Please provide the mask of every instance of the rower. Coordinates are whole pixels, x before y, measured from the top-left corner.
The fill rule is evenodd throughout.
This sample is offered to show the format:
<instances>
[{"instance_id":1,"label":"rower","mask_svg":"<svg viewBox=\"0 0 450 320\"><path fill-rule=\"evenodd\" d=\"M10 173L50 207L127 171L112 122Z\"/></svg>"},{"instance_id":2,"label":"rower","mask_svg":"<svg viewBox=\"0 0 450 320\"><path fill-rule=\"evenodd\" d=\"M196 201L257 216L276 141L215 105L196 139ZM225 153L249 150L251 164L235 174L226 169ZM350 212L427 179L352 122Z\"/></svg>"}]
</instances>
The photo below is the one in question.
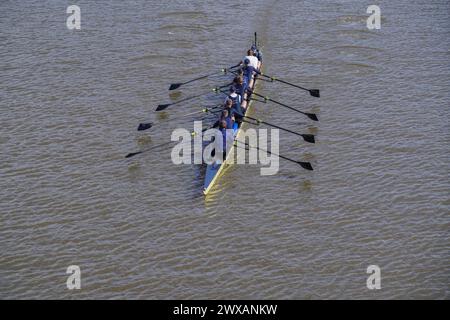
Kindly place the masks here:
<instances>
[{"instance_id":1,"label":"rower","mask_svg":"<svg viewBox=\"0 0 450 320\"><path fill-rule=\"evenodd\" d=\"M245 59L244 62L243 73L244 71L244 78L248 84L248 87L251 88L253 87L254 77L255 74L262 74L257 69L250 65L250 61L249 59Z\"/></svg>"},{"instance_id":2,"label":"rower","mask_svg":"<svg viewBox=\"0 0 450 320\"><path fill-rule=\"evenodd\" d=\"M245 84L242 76L238 76L234 78L233 82L233 86L235 89L237 94L238 94L242 97L241 108L245 110L247 106L247 98L248 92L251 92L250 87L249 89L246 83Z\"/></svg>"},{"instance_id":3,"label":"rower","mask_svg":"<svg viewBox=\"0 0 450 320\"><path fill-rule=\"evenodd\" d=\"M221 115L221 119L226 121L227 123L227 129L233 129L233 127L235 119L234 115L230 115L229 111L225 109L226 110L223 110Z\"/></svg>"},{"instance_id":4,"label":"rower","mask_svg":"<svg viewBox=\"0 0 450 320\"><path fill-rule=\"evenodd\" d=\"M227 123L226 128L229 129L233 129L234 121L234 117L232 116L230 116L230 112L229 109L224 109L221 114L218 120L214 123L213 128L215 128L219 127L221 122L224 121Z\"/></svg>"},{"instance_id":5,"label":"rower","mask_svg":"<svg viewBox=\"0 0 450 320\"><path fill-rule=\"evenodd\" d=\"M231 116L232 112L233 102L231 99L226 99L225 102L224 106L224 110L228 110L228 111Z\"/></svg>"},{"instance_id":6,"label":"rower","mask_svg":"<svg viewBox=\"0 0 450 320\"><path fill-rule=\"evenodd\" d=\"M259 51L255 45L252 45L251 49L253 53L253 55L257 57L258 60L257 69L260 70L262 66L263 57L261 51Z\"/></svg>"},{"instance_id":7,"label":"rower","mask_svg":"<svg viewBox=\"0 0 450 320\"><path fill-rule=\"evenodd\" d=\"M241 76L236 76L233 80L232 84L231 84L235 89L237 94L241 95L242 98L245 92L246 88L243 81L243 77Z\"/></svg>"},{"instance_id":8,"label":"rower","mask_svg":"<svg viewBox=\"0 0 450 320\"><path fill-rule=\"evenodd\" d=\"M240 104L241 106L242 99L241 95L237 93L236 88L233 86L232 85L229 89L229 93L225 100L225 105L227 102L227 100L231 100L232 102L232 108L236 109L236 110L240 111Z\"/></svg>"},{"instance_id":9,"label":"rower","mask_svg":"<svg viewBox=\"0 0 450 320\"><path fill-rule=\"evenodd\" d=\"M236 89L232 86L231 88L230 86L230 93L227 97L225 101L225 108L228 108L230 116L235 117L236 121L241 122L241 120L243 116L243 111L241 106L242 100L241 96L240 95L236 93Z\"/></svg>"},{"instance_id":10,"label":"rower","mask_svg":"<svg viewBox=\"0 0 450 320\"><path fill-rule=\"evenodd\" d=\"M258 68L258 64L259 60L258 59L254 54L254 53L251 48L250 50L247 51L247 55L243 58L237 66L241 66L244 62L246 58L247 59L250 61L250 65L251 65L256 69Z\"/></svg>"},{"instance_id":11,"label":"rower","mask_svg":"<svg viewBox=\"0 0 450 320\"><path fill-rule=\"evenodd\" d=\"M247 51L247 55L248 56L244 57L243 61L245 61L245 59L249 59L250 63L250 65L256 69L258 69L258 64L259 60L258 59L254 53L254 51L250 49L250 50Z\"/></svg>"}]
</instances>

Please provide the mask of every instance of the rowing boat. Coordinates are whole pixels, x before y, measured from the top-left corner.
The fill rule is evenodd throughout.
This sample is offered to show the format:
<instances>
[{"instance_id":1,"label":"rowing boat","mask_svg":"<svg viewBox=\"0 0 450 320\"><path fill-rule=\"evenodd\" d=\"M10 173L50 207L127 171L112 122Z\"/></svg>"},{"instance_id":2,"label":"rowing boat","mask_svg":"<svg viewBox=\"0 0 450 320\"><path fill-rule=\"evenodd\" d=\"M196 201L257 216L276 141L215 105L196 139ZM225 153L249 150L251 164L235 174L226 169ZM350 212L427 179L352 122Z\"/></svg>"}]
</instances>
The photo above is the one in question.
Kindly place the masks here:
<instances>
[{"instance_id":1,"label":"rowing boat","mask_svg":"<svg viewBox=\"0 0 450 320\"><path fill-rule=\"evenodd\" d=\"M247 115L252 105L252 99L249 98L252 94L265 99L261 102L270 102L306 116L313 121L318 121L316 114L302 111L285 104L254 92L256 85L257 79L256 76L248 98L248 104L243 117L256 122L248 121L244 119L234 130L233 135L233 143L228 145L229 149L224 160L219 163L208 164L206 169L203 192L206 196L210 192L224 173L227 166L234 163L234 158L237 142L244 143L241 138L244 133L242 126L245 123L250 123L256 125L262 124L302 137L305 142L311 143L315 143L314 135L310 134L303 134L260 119L253 118ZM261 73L260 76L270 79L270 82L277 82L297 88L309 92L311 96L319 98L320 94L319 89L309 89L287 81ZM270 151L254 147L259 151L281 158L285 160L299 165L306 170L312 171L313 168L310 162L299 161L288 157L273 153ZM210 93L210 90L206 93L198 94L172 103L164 104L159 104L155 110L160 111L164 110L171 106L195 99ZM205 75L188 81L173 83L169 86L169 91L177 89L192 82L207 78L215 74ZM142 151L128 153L124 158L130 158L143 153L151 151L158 147L166 146L174 141L167 142ZM153 123L141 123L138 127L138 132L152 128ZM240 65L229 67L221 70L225 73L228 69L232 73L236 73L232 70ZM224 92L219 89L225 86L214 88L213 92ZM217 107L213 107L212 109L206 108L201 112L210 112ZM254 44L257 49L257 36L255 32L255 40ZM209 129L203 129L203 132Z\"/></svg>"},{"instance_id":2,"label":"rowing boat","mask_svg":"<svg viewBox=\"0 0 450 320\"><path fill-rule=\"evenodd\" d=\"M234 142L228 151L225 159L222 163L218 163L208 164L206 170L204 182L204 187L203 192L205 196L210 192L217 183L224 172L227 166L234 163L234 156L236 145L236 141L240 141L241 136L243 133L243 128L244 122L242 122L240 126L234 131ZM248 114L252 104L252 100L249 100L245 113ZM257 78L256 76L253 83L252 92L256 86ZM256 32L255 34L255 47L257 44Z\"/></svg>"}]
</instances>

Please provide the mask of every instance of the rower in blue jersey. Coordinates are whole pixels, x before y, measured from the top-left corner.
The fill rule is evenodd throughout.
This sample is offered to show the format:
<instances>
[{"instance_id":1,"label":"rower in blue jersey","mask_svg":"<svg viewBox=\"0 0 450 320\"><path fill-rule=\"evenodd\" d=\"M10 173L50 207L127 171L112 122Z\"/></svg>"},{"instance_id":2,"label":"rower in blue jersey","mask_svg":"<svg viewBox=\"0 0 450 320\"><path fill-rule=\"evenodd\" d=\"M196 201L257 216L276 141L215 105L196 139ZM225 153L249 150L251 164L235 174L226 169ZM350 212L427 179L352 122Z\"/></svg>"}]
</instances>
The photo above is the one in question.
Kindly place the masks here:
<instances>
[{"instance_id":1,"label":"rower in blue jersey","mask_svg":"<svg viewBox=\"0 0 450 320\"><path fill-rule=\"evenodd\" d=\"M231 108L233 111L233 112L242 113L241 107L242 99L241 95L237 93L236 88L233 86L231 86L229 90L229 94L227 96L225 100L225 104L230 103L229 101L231 101ZM233 115L232 113L230 114Z\"/></svg>"},{"instance_id":2,"label":"rower in blue jersey","mask_svg":"<svg viewBox=\"0 0 450 320\"><path fill-rule=\"evenodd\" d=\"M227 124L226 128L229 129L233 129L234 119L234 117L230 115L228 109L227 111L226 109L222 111L221 118L222 121L225 120Z\"/></svg>"},{"instance_id":3,"label":"rower in blue jersey","mask_svg":"<svg viewBox=\"0 0 450 320\"><path fill-rule=\"evenodd\" d=\"M231 84L235 89L236 93L240 95L242 98L245 93L246 89L245 83L244 85L243 78L240 76L236 76L233 80L232 84Z\"/></svg>"},{"instance_id":4,"label":"rower in blue jersey","mask_svg":"<svg viewBox=\"0 0 450 320\"><path fill-rule=\"evenodd\" d=\"M236 89L232 86L231 88L230 86L230 92L225 101L225 108L229 110L229 112L230 116L235 118L236 121L241 122L241 120L243 116L243 111L241 107L241 105L242 99L240 95L236 93Z\"/></svg>"},{"instance_id":5,"label":"rower in blue jersey","mask_svg":"<svg viewBox=\"0 0 450 320\"><path fill-rule=\"evenodd\" d=\"M236 93L240 95L242 99L241 104L241 108L243 112L245 112L247 105L247 98L248 94L252 92L251 90L244 81L242 76L236 76L233 81L233 87L235 88L236 92Z\"/></svg>"},{"instance_id":6,"label":"rower in blue jersey","mask_svg":"<svg viewBox=\"0 0 450 320\"><path fill-rule=\"evenodd\" d=\"M251 88L253 87L254 78L255 74L260 74L260 71L259 71L252 66L250 65L250 61L247 59L245 59L244 62L244 66L242 70L243 70L244 74L244 82L246 82L248 83L248 87Z\"/></svg>"},{"instance_id":7,"label":"rower in blue jersey","mask_svg":"<svg viewBox=\"0 0 450 320\"><path fill-rule=\"evenodd\" d=\"M221 122L224 121L225 121L227 125L226 126L227 129L233 129L234 121L234 117L232 116L230 116L230 112L229 109L224 109L221 114L219 119L214 123L213 128L215 128L219 127Z\"/></svg>"}]
</instances>

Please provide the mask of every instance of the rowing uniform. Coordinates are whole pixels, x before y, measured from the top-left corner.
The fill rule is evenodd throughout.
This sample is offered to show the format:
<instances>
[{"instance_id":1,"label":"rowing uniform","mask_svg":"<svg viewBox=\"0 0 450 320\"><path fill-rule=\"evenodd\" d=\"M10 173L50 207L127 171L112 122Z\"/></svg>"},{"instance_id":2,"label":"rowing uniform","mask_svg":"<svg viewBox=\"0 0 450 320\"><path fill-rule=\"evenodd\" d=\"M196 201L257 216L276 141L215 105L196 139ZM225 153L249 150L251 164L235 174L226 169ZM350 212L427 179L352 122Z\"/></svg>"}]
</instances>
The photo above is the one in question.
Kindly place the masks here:
<instances>
[{"instance_id":1,"label":"rowing uniform","mask_svg":"<svg viewBox=\"0 0 450 320\"><path fill-rule=\"evenodd\" d=\"M243 60L241 61L245 61L245 59L248 59L250 62L249 66L250 65L256 69L258 69L258 61L259 61L257 57L255 56L245 56Z\"/></svg>"},{"instance_id":2,"label":"rowing uniform","mask_svg":"<svg viewBox=\"0 0 450 320\"><path fill-rule=\"evenodd\" d=\"M233 119L229 116L225 118L222 117L216 121L212 127L214 128L218 128L222 120L225 120L227 124L227 129L233 129L234 123Z\"/></svg>"},{"instance_id":3,"label":"rowing uniform","mask_svg":"<svg viewBox=\"0 0 450 320\"><path fill-rule=\"evenodd\" d=\"M242 97L246 91L247 90L248 90L247 86L245 82L241 83L243 84L234 84L233 86L235 89L237 94L238 94Z\"/></svg>"},{"instance_id":4,"label":"rowing uniform","mask_svg":"<svg viewBox=\"0 0 450 320\"><path fill-rule=\"evenodd\" d=\"M250 65L243 67L244 77L244 82L246 79L247 85L251 82L250 81L254 79L254 74L260 74L260 73L257 69Z\"/></svg>"},{"instance_id":5,"label":"rowing uniform","mask_svg":"<svg viewBox=\"0 0 450 320\"><path fill-rule=\"evenodd\" d=\"M242 118L243 112L242 113L241 102L242 104L241 98L242 100L241 95L240 95L236 93L231 93L231 94L227 96L226 100L231 100L232 102L232 106L229 113L230 117L235 115L235 119L237 114L237 118Z\"/></svg>"},{"instance_id":6,"label":"rowing uniform","mask_svg":"<svg viewBox=\"0 0 450 320\"><path fill-rule=\"evenodd\" d=\"M241 95L236 93L231 93L226 97L225 102L225 104L227 100L231 100L232 102L232 107L239 106L239 108L242 101L241 100Z\"/></svg>"},{"instance_id":7,"label":"rowing uniform","mask_svg":"<svg viewBox=\"0 0 450 320\"><path fill-rule=\"evenodd\" d=\"M222 120L225 120L227 124L227 129L232 129L233 127L233 121L231 117L229 116L225 118L222 117Z\"/></svg>"}]
</instances>

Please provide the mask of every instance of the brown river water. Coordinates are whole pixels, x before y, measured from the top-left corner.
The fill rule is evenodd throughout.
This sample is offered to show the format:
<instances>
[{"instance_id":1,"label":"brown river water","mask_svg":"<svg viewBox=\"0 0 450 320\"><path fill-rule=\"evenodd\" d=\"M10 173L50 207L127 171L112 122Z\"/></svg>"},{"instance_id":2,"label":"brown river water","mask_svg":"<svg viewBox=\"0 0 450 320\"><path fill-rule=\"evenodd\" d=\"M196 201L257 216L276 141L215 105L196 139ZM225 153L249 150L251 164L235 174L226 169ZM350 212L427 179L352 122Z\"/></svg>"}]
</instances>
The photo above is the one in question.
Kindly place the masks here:
<instances>
[{"instance_id":1,"label":"brown river water","mask_svg":"<svg viewBox=\"0 0 450 320\"><path fill-rule=\"evenodd\" d=\"M368 4L358 1L322 1L264 0L247 2L229 1L75 1L81 9L81 30L66 29L66 9L73 1L7 1L0 1L0 299L339 299L449 299L450 283L450 178L449 88L450 84L450 5L448 1L377 1L381 9L381 30L369 30L366 25ZM202 194L204 171L199 165L175 166L170 160L170 150L150 152L125 160L127 152L143 150L169 140L172 130L178 127L192 128L194 117L170 121L143 132L136 131L138 123L176 117L223 99L213 94L192 103L178 104L157 115L154 111L157 104L172 102L228 81L222 74L169 93L168 84L188 80L238 62L250 45L256 30L263 45L265 72L309 88L321 88L321 99L313 98L303 91L277 83L260 82L257 91L306 112L315 112L321 121L315 122L276 105L255 103L252 114L299 132L317 134L317 144L308 144L285 132L280 132L280 153L293 159L312 162L313 173L282 159L277 176L260 176L260 165L231 166L207 199ZM381 290L369 290L366 285L368 265L378 265L381 270ZM81 290L67 290L67 266L78 265L81 270Z\"/></svg>"}]
</instances>

